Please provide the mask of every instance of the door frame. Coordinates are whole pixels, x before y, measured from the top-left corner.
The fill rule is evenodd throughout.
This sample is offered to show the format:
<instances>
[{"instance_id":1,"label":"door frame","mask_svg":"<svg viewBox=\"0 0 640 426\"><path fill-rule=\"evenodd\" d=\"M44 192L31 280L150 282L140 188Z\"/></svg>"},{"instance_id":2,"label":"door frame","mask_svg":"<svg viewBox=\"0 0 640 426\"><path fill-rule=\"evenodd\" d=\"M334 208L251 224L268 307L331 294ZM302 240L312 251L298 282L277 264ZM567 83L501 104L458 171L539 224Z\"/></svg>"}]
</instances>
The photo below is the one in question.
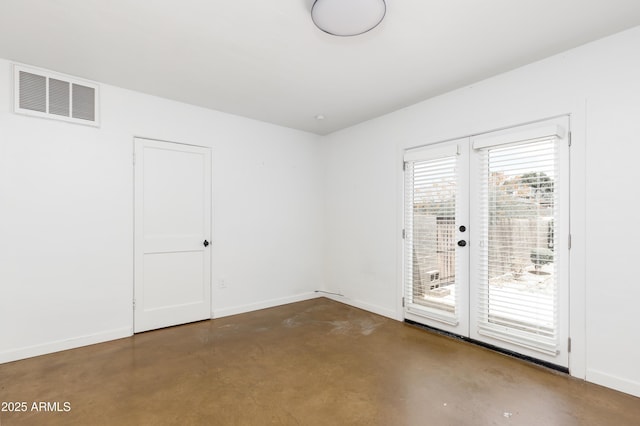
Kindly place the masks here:
<instances>
[{"instance_id":1,"label":"door frame","mask_svg":"<svg viewBox=\"0 0 640 426\"><path fill-rule=\"evenodd\" d=\"M208 165L210 178L209 209L210 214L207 223L209 231L209 242L212 248L208 250L209 262L208 287L209 287L209 319L213 318L213 167L212 148L208 146L198 144L179 142L168 140L134 135L132 139L132 221L132 257L133 267L131 295L132 299L131 308L132 334L136 334L135 327L136 291L136 284L138 272L136 269L136 242L139 237L139 230L136 226L138 220L136 208L137 200L136 173L137 173L136 164L137 160L136 145L136 140L142 140L179 145L181 146L203 148L209 151L208 160Z\"/></svg>"}]
</instances>

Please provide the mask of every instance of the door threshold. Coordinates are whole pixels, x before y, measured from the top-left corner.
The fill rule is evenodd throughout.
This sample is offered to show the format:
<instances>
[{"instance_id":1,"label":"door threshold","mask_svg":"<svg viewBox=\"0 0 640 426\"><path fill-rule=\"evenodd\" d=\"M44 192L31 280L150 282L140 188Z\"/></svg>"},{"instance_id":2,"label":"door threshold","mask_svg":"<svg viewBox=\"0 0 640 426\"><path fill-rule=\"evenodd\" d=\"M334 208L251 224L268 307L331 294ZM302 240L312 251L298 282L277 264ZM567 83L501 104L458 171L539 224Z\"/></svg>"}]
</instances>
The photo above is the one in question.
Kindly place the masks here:
<instances>
[{"instance_id":1,"label":"door threshold","mask_svg":"<svg viewBox=\"0 0 640 426\"><path fill-rule=\"evenodd\" d=\"M569 369L565 367L525 355L477 340L468 337L445 331L429 326L420 323L409 319L405 319L404 322L409 325L431 332L458 340L466 342L489 349L496 352L500 353L519 359L557 371L562 373L569 374Z\"/></svg>"}]
</instances>

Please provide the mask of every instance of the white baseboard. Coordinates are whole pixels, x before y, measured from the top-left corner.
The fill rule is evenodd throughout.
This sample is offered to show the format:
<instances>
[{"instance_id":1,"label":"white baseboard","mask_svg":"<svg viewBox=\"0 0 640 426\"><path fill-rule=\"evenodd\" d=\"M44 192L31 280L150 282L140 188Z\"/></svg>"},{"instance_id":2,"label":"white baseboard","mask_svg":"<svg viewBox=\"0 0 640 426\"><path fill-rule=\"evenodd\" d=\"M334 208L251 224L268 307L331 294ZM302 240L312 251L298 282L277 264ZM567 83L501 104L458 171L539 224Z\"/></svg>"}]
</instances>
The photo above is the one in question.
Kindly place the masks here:
<instances>
[{"instance_id":1,"label":"white baseboard","mask_svg":"<svg viewBox=\"0 0 640 426\"><path fill-rule=\"evenodd\" d=\"M309 292L293 296L275 299L272 299L260 302L227 308L214 309L212 313L212 318L220 318L254 311L278 306L312 299L323 296L321 294L313 292Z\"/></svg>"},{"instance_id":2,"label":"white baseboard","mask_svg":"<svg viewBox=\"0 0 640 426\"><path fill-rule=\"evenodd\" d=\"M396 320L400 320L396 311L388 309L357 300L354 300L344 296L329 294L322 294L323 296L333 300L339 302L361 309L386 317Z\"/></svg>"},{"instance_id":3,"label":"white baseboard","mask_svg":"<svg viewBox=\"0 0 640 426\"><path fill-rule=\"evenodd\" d=\"M31 346L8 350L0 353L0 364L52 353L81 347L132 336L134 331L131 328L127 327L84 336L83 336ZM212 318L217 318L244 313L320 297L320 293L309 292L298 295L239 306L214 310Z\"/></svg>"},{"instance_id":4,"label":"white baseboard","mask_svg":"<svg viewBox=\"0 0 640 426\"><path fill-rule=\"evenodd\" d=\"M52 353L76 348L118 339L132 336L133 332L131 328L128 327L106 331L99 333L46 343L32 346L9 350L10 351L0 352L0 364Z\"/></svg>"},{"instance_id":5,"label":"white baseboard","mask_svg":"<svg viewBox=\"0 0 640 426\"><path fill-rule=\"evenodd\" d=\"M132 336L133 330L127 327L89 335L83 336L26 347L0 352L0 364L47 354L81 347ZM245 313L321 297L325 297L343 303L386 317L397 319L397 315L395 311L390 310L363 302L344 297L315 292L308 292L297 295L227 308L215 309L212 314L212 318L218 318Z\"/></svg>"},{"instance_id":6,"label":"white baseboard","mask_svg":"<svg viewBox=\"0 0 640 426\"><path fill-rule=\"evenodd\" d=\"M586 381L601 385L610 388L629 394L640 397L640 382L634 381L608 374L598 370L591 369L587 369L586 377Z\"/></svg>"}]
</instances>

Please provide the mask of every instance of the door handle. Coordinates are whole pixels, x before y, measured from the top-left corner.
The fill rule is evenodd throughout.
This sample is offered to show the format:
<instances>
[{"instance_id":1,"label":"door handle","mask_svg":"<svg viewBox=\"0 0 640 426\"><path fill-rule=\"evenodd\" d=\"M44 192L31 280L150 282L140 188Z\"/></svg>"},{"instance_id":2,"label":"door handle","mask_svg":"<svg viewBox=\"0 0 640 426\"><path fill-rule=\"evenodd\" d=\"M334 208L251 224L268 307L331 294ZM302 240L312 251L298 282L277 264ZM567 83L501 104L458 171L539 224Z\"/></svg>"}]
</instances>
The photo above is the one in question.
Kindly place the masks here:
<instances>
[{"instance_id":1,"label":"door handle","mask_svg":"<svg viewBox=\"0 0 640 426\"><path fill-rule=\"evenodd\" d=\"M204 247L207 247L210 243L206 240L205 239L203 243Z\"/></svg>"},{"instance_id":2,"label":"door handle","mask_svg":"<svg viewBox=\"0 0 640 426\"><path fill-rule=\"evenodd\" d=\"M457 243L457 245L461 247L465 247L467 244L468 243L464 240L459 240Z\"/></svg>"}]
</instances>

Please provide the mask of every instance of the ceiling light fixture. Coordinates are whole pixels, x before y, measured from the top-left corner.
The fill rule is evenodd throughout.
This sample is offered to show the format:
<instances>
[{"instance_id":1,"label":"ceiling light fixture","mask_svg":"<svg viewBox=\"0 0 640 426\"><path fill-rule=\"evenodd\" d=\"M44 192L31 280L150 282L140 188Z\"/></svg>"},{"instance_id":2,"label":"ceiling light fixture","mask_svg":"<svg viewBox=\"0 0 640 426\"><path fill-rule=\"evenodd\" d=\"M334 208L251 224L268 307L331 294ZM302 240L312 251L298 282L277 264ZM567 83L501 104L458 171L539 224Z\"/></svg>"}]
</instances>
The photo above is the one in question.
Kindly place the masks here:
<instances>
[{"instance_id":1,"label":"ceiling light fixture","mask_svg":"<svg viewBox=\"0 0 640 426\"><path fill-rule=\"evenodd\" d=\"M317 27L326 33L337 36L353 36L362 34L375 28L384 18L386 11L386 4L384 0L315 0L311 10L312 20Z\"/></svg>"}]
</instances>

